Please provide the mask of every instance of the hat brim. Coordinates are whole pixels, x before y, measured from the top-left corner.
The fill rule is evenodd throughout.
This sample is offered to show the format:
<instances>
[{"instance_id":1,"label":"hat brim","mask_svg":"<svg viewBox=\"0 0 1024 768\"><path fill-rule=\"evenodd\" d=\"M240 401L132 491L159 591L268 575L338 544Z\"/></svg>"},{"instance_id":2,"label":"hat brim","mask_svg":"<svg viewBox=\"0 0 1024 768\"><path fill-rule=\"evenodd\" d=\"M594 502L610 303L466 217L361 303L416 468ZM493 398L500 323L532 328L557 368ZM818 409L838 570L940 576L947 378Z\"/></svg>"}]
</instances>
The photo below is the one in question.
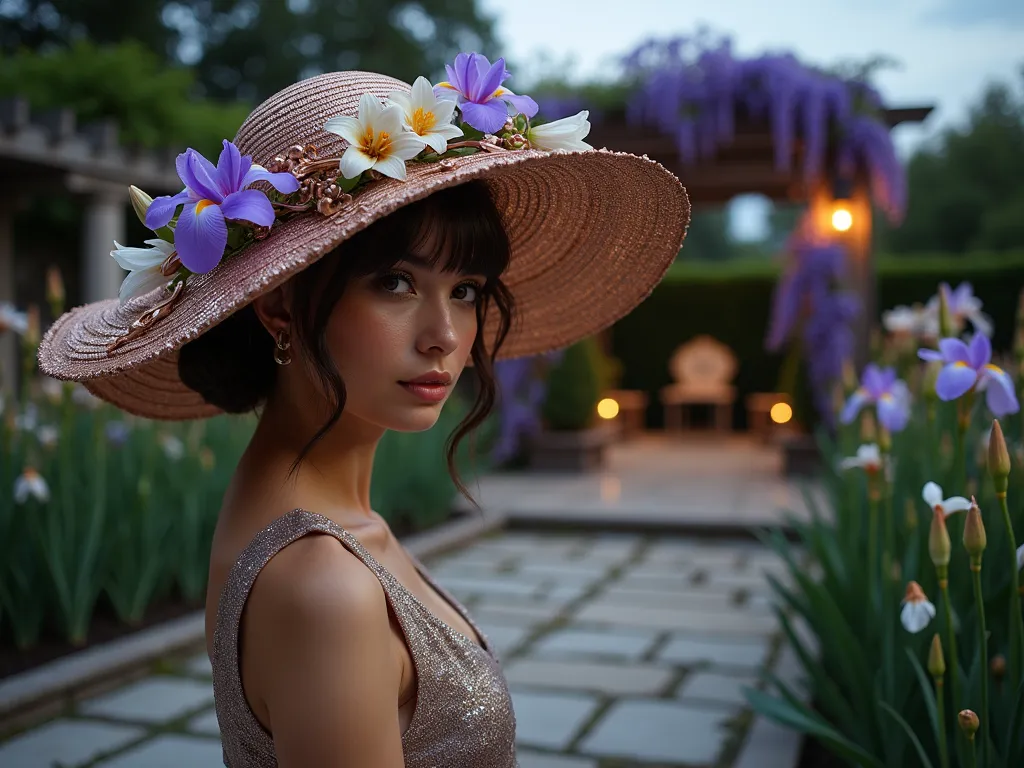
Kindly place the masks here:
<instances>
[{"instance_id":1,"label":"hat brim","mask_svg":"<svg viewBox=\"0 0 1024 768\"><path fill-rule=\"evenodd\" d=\"M453 159L450 167L410 162L406 181L384 179L366 186L344 210L328 218L313 212L276 224L268 238L255 243L206 274L191 277L174 310L139 337L108 353L108 345L127 332L131 323L163 297L160 289L121 305L116 298L72 309L50 327L39 348L40 369L54 378L81 382L95 395L132 414L149 418L177 420L209 417L221 412L179 380L176 355L183 345L322 257L347 238L397 209L437 191L478 178L489 184L511 242L511 262L503 278L516 300L516 319L498 358L519 357L558 349L607 328L642 302L662 278L682 245L690 217L690 203L678 178L649 158L600 149L576 152L526 150L478 154ZM492 339L498 316L492 311L484 326L485 339Z\"/></svg>"}]
</instances>

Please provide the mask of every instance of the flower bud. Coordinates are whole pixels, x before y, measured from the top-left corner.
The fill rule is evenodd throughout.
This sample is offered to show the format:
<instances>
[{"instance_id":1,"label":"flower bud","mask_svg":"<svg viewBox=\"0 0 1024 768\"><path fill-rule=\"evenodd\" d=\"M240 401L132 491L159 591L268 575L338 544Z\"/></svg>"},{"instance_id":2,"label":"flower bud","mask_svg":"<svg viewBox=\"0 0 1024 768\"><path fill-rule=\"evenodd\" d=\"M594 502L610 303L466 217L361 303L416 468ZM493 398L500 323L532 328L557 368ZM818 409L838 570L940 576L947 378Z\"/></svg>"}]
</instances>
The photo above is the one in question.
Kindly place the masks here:
<instances>
[{"instance_id":1,"label":"flower bud","mask_svg":"<svg viewBox=\"0 0 1024 768\"><path fill-rule=\"evenodd\" d=\"M47 269L46 278L46 297L55 318L62 313L63 306L66 298L64 285L59 268L55 266L51 266Z\"/></svg>"},{"instance_id":2,"label":"flower bud","mask_svg":"<svg viewBox=\"0 0 1024 768\"><path fill-rule=\"evenodd\" d=\"M993 484L996 492L1001 497L1006 494L1008 485L1008 478L1011 470L1010 457L1000 423L998 419L994 419L988 445L988 470L993 480Z\"/></svg>"},{"instance_id":3,"label":"flower bud","mask_svg":"<svg viewBox=\"0 0 1024 768\"><path fill-rule=\"evenodd\" d=\"M949 565L951 553L951 542L946 525L944 512L940 509L935 509L933 515L928 542L929 552L933 565L940 569L940 581L945 579L944 569Z\"/></svg>"},{"instance_id":4,"label":"flower bud","mask_svg":"<svg viewBox=\"0 0 1024 768\"><path fill-rule=\"evenodd\" d=\"M137 187L131 185L129 189L129 197L133 208L141 222L146 225L146 213L148 208L152 202L152 198L147 194Z\"/></svg>"},{"instance_id":5,"label":"flower bud","mask_svg":"<svg viewBox=\"0 0 1024 768\"><path fill-rule=\"evenodd\" d=\"M939 634L937 632L933 637L928 657L927 667L929 672L932 676L940 681L946 670L942 646Z\"/></svg>"},{"instance_id":6,"label":"flower bud","mask_svg":"<svg viewBox=\"0 0 1024 768\"><path fill-rule=\"evenodd\" d=\"M979 719L976 713L968 708L959 712L958 717L958 722L961 729L969 740L973 740L974 736L980 725Z\"/></svg>"},{"instance_id":7,"label":"flower bud","mask_svg":"<svg viewBox=\"0 0 1024 768\"><path fill-rule=\"evenodd\" d=\"M981 558L987 544L987 538L980 510L973 496L967 514L963 536L963 541L965 548L971 557L971 570L978 570L981 566Z\"/></svg>"},{"instance_id":8,"label":"flower bud","mask_svg":"<svg viewBox=\"0 0 1024 768\"><path fill-rule=\"evenodd\" d=\"M993 677L997 682L1001 681L1005 676L1007 667L1006 657L1000 654L993 657L990 664L990 670Z\"/></svg>"},{"instance_id":9,"label":"flower bud","mask_svg":"<svg viewBox=\"0 0 1024 768\"><path fill-rule=\"evenodd\" d=\"M940 333L942 337L953 337L957 335L949 307L949 298L948 294L949 288L947 284L943 283L939 289L939 317Z\"/></svg>"}]
</instances>

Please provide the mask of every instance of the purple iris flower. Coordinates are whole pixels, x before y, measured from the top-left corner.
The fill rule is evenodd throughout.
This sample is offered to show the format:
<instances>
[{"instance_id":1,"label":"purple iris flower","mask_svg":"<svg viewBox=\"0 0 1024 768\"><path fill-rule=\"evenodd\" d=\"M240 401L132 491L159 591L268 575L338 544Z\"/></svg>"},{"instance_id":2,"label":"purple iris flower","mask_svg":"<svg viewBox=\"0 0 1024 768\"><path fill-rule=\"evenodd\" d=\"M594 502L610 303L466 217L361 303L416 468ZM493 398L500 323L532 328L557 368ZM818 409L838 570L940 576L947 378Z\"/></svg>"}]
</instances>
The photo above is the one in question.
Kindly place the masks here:
<instances>
[{"instance_id":1,"label":"purple iris flower","mask_svg":"<svg viewBox=\"0 0 1024 768\"><path fill-rule=\"evenodd\" d=\"M239 220L266 227L273 225L275 215L273 207L265 192L246 188L257 181L267 181L281 193L288 194L299 190L299 181L290 173L272 173L252 161L251 156L242 156L234 144L226 139L216 167L191 147L176 158L177 172L186 189L173 196L162 196L154 199L146 212L146 226L155 231L169 223L179 205L184 205L175 229L174 244L182 264L193 273L206 273L213 269L223 257L227 242L227 220Z\"/></svg>"},{"instance_id":2,"label":"purple iris flower","mask_svg":"<svg viewBox=\"0 0 1024 768\"><path fill-rule=\"evenodd\" d=\"M923 348L918 351L918 356L924 360L945 363L936 380L936 393L941 400L948 401L957 399L972 389L986 392L986 402L991 412L998 417L1018 412L1019 408L1013 381L1004 370L991 363L992 351L990 339L983 332L975 332L969 345L957 338L944 338L939 341L939 351Z\"/></svg>"},{"instance_id":3,"label":"purple iris flower","mask_svg":"<svg viewBox=\"0 0 1024 768\"><path fill-rule=\"evenodd\" d=\"M905 428L910 418L910 392L905 382L897 378L895 369L891 367L881 368L871 362L865 368L862 374L860 385L847 401L840 415L841 423L850 424L865 405L875 404L879 423L890 432L899 432Z\"/></svg>"},{"instance_id":4,"label":"purple iris flower","mask_svg":"<svg viewBox=\"0 0 1024 768\"><path fill-rule=\"evenodd\" d=\"M459 53L453 65L445 65L449 80L437 84L433 89L438 98L450 98L454 95L460 107L463 120L471 126L486 133L495 134L504 126L508 116L523 113L529 118L537 114L539 105L529 96L519 96L501 85L510 75L501 57L492 65L486 57L478 53Z\"/></svg>"}]
</instances>

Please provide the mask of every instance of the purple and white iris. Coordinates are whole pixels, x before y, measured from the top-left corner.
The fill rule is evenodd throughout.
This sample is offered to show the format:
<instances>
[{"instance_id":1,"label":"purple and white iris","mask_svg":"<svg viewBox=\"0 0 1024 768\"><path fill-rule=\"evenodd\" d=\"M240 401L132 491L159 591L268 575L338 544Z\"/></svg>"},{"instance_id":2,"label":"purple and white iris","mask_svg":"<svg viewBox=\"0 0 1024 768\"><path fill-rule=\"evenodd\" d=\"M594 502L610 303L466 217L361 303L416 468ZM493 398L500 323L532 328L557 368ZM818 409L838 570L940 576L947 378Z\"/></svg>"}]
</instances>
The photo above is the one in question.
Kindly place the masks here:
<instances>
[{"instance_id":1,"label":"purple and white iris","mask_svg":"<svg viewBox=\"0 0 1024 768\"><path fill-rule=\"evenodd\" d=\"M146 212L146 226L155 231L170 223L179 204L184 206L175 229L174 245L181 263L193 273L205 273L217 266L224 254L228 238L227 220L245 221L259 226L270 227L276 218L273 207L265 192L246 188L259 181L266 181L281 193L288 194L299 190L299 181L289 173L272 173L252 161L251 156L242 156L234 144L226 139L216 167L198 152L190 148L176 158L176 169L186 188L176 195L155 198Z\"/></svg>"},{"instance_id":2,"label":"purple and white iris","mask_svg":"<svg viewBox=\"0 0 1024 768\"><path fill-rule=\"evenodd\" d=\"M521 113L530 118L538 113L538 104L531 97L516 95L501 84L512 75L505 67L504 59L500 58L492 64L486 57L478 53L459 53L453 65L445 65L449 80L434 85L434 91L438 98L455 98L460 109L463 120L477 130L493 134L501 130L509 116Z\"/></svg>"},{"instance_id":3,"label":"purple and white iris","mask_svg":"<svg viewBox=\"0 0 1024 768\"><path fill-rule=\"evenodd\" d=\"M863 372L860 385L847 401L840 415L840 420L845 424L851 423L863 407L870 404L875 404L878 422L890 432L899 432L905 428L910 418L910 394L906 383L898 379L894 368L880 368L872 363L866 366Z\"/></svg>"},{"instance_id":4,"label":"purple and white iris","mask_svg":"<svg viewBox=\"0 0 1024 768\"><path fill-rule=\"evenodd\" d=\"M972 390L985 393L988 408L997 417L1018 412L1019 408L1013 381L1003 369L991 363L992 351L990 339L983 332L975 332L969 345L956 338L944 338L939 341L939 350L921 349L917 353L922 360L942 362L944 366L937 377L935 391L939 398L944 401L955 400Z\"/></svg>"}]
</instances>

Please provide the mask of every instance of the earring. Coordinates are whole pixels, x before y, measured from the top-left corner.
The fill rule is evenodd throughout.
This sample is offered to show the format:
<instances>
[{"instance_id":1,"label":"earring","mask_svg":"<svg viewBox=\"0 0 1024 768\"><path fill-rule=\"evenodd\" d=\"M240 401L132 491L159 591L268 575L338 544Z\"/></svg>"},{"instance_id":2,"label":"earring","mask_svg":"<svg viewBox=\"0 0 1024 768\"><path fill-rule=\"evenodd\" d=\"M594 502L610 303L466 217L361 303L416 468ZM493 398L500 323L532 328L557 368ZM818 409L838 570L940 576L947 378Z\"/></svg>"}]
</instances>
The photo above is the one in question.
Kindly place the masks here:
<instances>
[{"instance_id":1,"label":"earring","mask_svg":"<svg viewBox=\"0 0 1024 768\"><path fill-rule=\"evenodd\" d=\"M286 365L290 364L292 360L291 355L287 354L283 354L290 348L290 340L286 331L282 329L278 331L276 339L276 348L274 352L274 359L277 364L282 365Z\"/></svg>"}]
</instances>

